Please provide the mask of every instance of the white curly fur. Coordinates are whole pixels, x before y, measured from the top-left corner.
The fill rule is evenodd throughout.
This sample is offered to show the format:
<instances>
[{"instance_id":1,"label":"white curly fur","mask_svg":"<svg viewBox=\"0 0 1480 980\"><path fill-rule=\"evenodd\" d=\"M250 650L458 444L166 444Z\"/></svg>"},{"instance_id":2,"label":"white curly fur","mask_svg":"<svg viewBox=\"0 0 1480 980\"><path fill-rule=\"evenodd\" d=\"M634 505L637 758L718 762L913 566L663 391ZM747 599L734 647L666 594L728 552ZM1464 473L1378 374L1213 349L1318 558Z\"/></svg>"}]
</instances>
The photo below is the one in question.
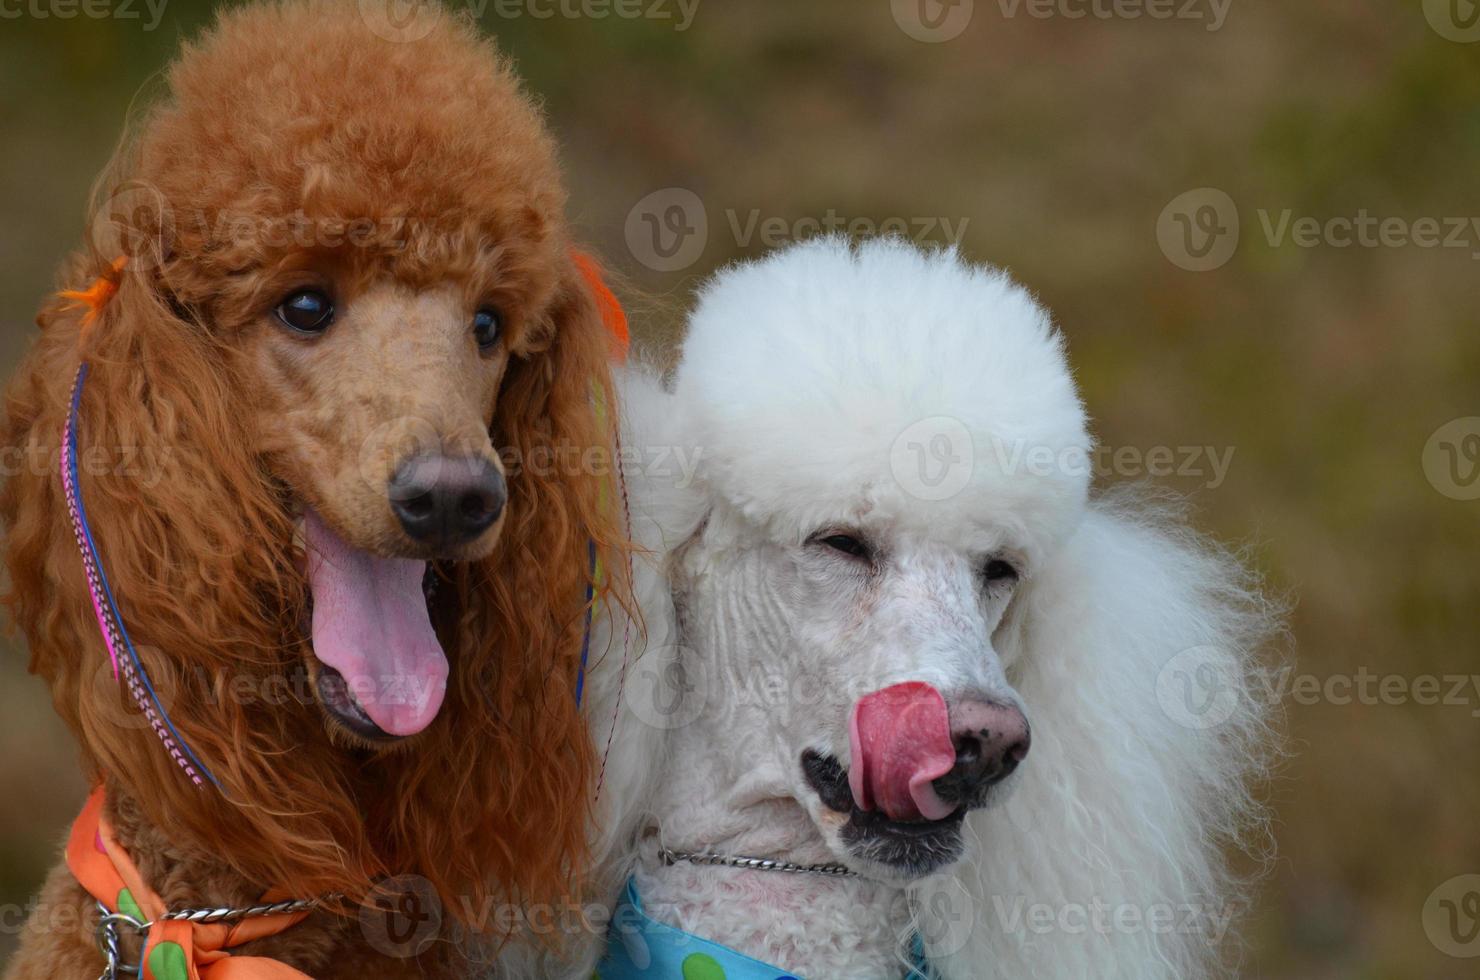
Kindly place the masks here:
<instances>
[{"instance_id":1,"label":"white curly fur","mask_svg":"<svg viewBox=\"0 0 1480 980\"><path fill-rule=\"evenodd\" d=\"M631 569L637 616L616 604L599 605L593 620L582 708L602 760L600 788L593 802L593 821L589 838L593 872L575 916L570 909L556 909L539 921L542 911L524 908L512 939L478 953L495 964L491 976L516 980L588 980L607 943L606 924L636 860L632 845L635 829L651 818L651 791L664 768L669 746L664 729L647 721L662 714L652 700L662 692L653 683L673 661L679 644L665 559L681 540L667 528L692 527L698 500L686 491L696 461L678 446L669 401L650 371L637 368L616 371L617 402L622 414L621 504L627 512L629 538L638 546Z\"/></svg>"},{"instance_id":2,"label":"white curly fur","mask_svg":"<svg viewBox=\"0 0 1480 980\"><path fill-rule=\"evenodd\" d=\"M612 895L631 872L654 916L814 980L901 977L903 941L917 931L945 980L1215 977L1235 968L1234 922L1243 896L1223 851L1263 839L1249 784L1264 772L1273 741L1251 675L1278 618L1235 559L1189 532L1176 509L1122 492L1090 498L1086 423L1057 332L1040 306L1002 273L889 240L857 246L825 238L722 272L702 293L671 395L641 371L628 372L623 387L635 537L654 552L639 584L650 641L630 669L601 809L603 886ZM872 860L839 837L843 817L824 807L798 771L799 752L812 747L848 763L847 712L857 696L903 680L927 680L952 699L967 694L1021 705L1033 724L1033 749L1017 773L964 822L965 855L927 877ZM807 862L847 862L862 878L834 879L662 864L658 843ZM841 526L869 536L881 553L867 577L817 549L816 534ZM966 478L943 498L911 468L937 450L968 457ZM605 661L594 671L593 730L605 740L617 687ZM985 557L1009 558L1021 576L1015 588L972 577ZM548 963L529 975L587 977L597 951L586 948L568 975Z\"/></svg>"},{"instance_id":3,"label":"white curly fur","mask_svg":"<svg viewBox=\"0 0 1480 980\"><path fill-rule=\"evenodd\" d=\"M1265 773L1273 742L1255 680L1259 653L1279 618L1232 556L1187 532L1176 511L1119 492L1093 502L1075 534L1020 597L1015 626L1004 639L1017 689L1033 710L1035 742L1016 793L1002 808L971 814L969 859L948 878L924 882L918 890L925 935L936 938L931 958L948 978L1201 978L1235 973L1238 953L1233 926L1248 897L1225 863L1226 847L1262 845L1264 826L1249 784ZM967 910L967 933L929 918L930 910ZM1202 669L1212 681L1188 675Z\"/></svg>"}]
</instances>

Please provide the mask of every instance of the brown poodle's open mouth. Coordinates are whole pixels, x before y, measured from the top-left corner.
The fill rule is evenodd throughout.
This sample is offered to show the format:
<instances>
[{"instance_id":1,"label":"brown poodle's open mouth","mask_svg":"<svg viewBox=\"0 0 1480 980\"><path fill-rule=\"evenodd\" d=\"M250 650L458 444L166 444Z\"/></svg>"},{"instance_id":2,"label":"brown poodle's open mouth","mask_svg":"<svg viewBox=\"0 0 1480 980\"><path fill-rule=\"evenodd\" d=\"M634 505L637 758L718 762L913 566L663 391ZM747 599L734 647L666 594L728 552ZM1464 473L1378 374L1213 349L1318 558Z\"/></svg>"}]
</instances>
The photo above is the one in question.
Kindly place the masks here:
<instances>
[{"instance_id":1,"label":"brown poodle's open mouth","mask_svg":"<svg viewBox=\"0 0 1480 980\"><path fill-rule=\"evenodd\" d=\"M308 581L312 595L311 640L316 661L315 685L326 715L351 734L374 742L416 735L433 722L444 700L449 664L431 623L426 586L429 565L421 560L381 557L355 548L334 532L312 508L305 510L303 527Z\"/></svg>"},{"instance_id":2,"label":"brown poodle's open mouth","mask_svg":"<svg viewBox=\"0 0 1480 980\"><path fill-rule=\"evenodd\" d=\"M321 708L334 724L358 738L370 743L387 744L401 741L403 736L392 735L377 725L357 699L353 690L339 670L320 661L316 657L312 667L312 682ZM429 607L435 596L436 572L428 566L423 589Z\"/></svg>"},{"instance_id":3,"label":"brown poodle's open mouth","mask_svg":"<svg viewBox=\"0 0 1480 980\"><path fill-rule=\"evenodd\" d=\"M373 742L386 742L399 740L398 736L390 735L376 724L355 697L342 673L334 668L321 663L317 666L315 686L321 708L334 722L355 736Z\"/></svg>"}]
</instances>

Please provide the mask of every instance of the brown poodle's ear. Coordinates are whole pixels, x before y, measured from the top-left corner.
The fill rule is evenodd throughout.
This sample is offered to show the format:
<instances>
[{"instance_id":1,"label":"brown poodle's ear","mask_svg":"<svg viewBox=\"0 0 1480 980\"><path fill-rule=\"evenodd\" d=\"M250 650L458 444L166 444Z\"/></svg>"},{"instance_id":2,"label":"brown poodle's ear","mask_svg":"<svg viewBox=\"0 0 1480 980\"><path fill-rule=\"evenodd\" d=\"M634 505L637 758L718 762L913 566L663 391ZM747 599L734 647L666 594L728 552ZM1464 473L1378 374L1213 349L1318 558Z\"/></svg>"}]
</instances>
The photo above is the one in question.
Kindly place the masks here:
<instances>
[{"instance_id":1,"label":"brown poodle's ear","mask_svg":"<svg viewBox=\"0 0 1480 980\"><path fill-rule=\"evenodd\" d=\"M509 491L507 522L493 555L477 565L448 568L459 588L455 649L449 652L459 666L449 693L467 751L449 789L446 771L436 773L438 794L470 799L518 801L516 807L452 833L479 854L484 875L511 887L527 900L549 900L568 893L584 864L596 754L575 697L593 577L599 568L600 601L627 603L627 549L615 470L616 406L611 381L612 344L589 283L575 259L567 259L535 352L511 362L499 398L490 434L507 467Z\"/></svg>"},{"instance_id":2,"label":"brown poodle's ear","mask_svg":"<svg viewBox=\"0 0 1480 980\"><path fill-rule=\"evenodd\" d=\"M6 402L5 447L28 463L8 479L0 500L9 588L5 601L30 643L32 669L48 680L57 709L81 741L92 778L125 788L157 825L178 828L182 840L210 841L212 850L251 862L240 869L267 882L319 877L343 888L345 847L358 859L364 834L347 794L324 783L323 766L278 764L285 746L324 741L310 713L276 707L269 696L298 657L293 634L304 600L293 570L291 517L259 458L242 407L246 392L222 343L204 324L182 318L157 269L139 262L121 270L115 292L84 331L85 311L59 299L41 312L42 334L11 384ZM221 789L192 784L115 678L94 612L63 494L58 463L72 380L84 356L90 367L78 406L77 484L96 551L125 627L175 735L219 781ZM312 801L300 807L266 809L264 801ZM317 846L324 856L305 865L299 858Z\"/></svg>"},{"instance_id":3,"label":"brown poodle's ear","mask_svg":"<svg viewBox=\"0 0 1480 980\"><path fill-rule=\"evenodd\" d=\"M505 379L491 433L495 445L509 461L514 541L535 530L546 547L555 547L559 553L583 553L594 540L600 559L620 558L612 568L625 566L625 530L619 517L619 484L615 461L619 417L611 371L612 363L626 354L626 322L616 298L605 285L594 259L574 251L567 255L554 302L549 313L544 348L526 359L515 359Z\"/></svg>"}]
</instances>

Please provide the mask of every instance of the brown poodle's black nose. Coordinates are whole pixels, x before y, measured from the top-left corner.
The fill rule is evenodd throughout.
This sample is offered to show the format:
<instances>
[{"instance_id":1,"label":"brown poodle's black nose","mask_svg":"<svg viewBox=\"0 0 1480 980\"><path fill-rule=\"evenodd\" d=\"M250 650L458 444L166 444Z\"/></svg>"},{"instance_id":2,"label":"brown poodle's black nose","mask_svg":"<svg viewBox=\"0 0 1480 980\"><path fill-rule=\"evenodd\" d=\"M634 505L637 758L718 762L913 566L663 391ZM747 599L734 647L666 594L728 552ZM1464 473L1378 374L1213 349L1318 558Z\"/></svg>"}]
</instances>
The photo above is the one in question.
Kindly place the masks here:
<instances>
[{"instance_id":1,"label":"brown poodle's black nose","mask_svg":"<svg viewBox=\"0 0 1480 980\"><path fill-rule=\"evenodd\" d=\"M950 722L957 759L951 771L932 783L941 799L969 807L980 805L988 789L1007 778L1027 756L1031 740L1029 725L1022 711L1015 707L990 703L968 701L953 705L950 710Z\"/></svg>"},{"instance_id":2,"label":"brown poodle's black nose","mask_svg":"<svg viewBox=\"0 0 1480 980\"><path fill-rule=\"evenodd\" d=\"M450 457L439 455L423 455L408 460L398 469L389 486L390 504L406 533L416 541L438 548L447 548L473 541L497 520L506 502L507 490L503 476L493 464L480 457Z\"/></svg>"}]
</instances>

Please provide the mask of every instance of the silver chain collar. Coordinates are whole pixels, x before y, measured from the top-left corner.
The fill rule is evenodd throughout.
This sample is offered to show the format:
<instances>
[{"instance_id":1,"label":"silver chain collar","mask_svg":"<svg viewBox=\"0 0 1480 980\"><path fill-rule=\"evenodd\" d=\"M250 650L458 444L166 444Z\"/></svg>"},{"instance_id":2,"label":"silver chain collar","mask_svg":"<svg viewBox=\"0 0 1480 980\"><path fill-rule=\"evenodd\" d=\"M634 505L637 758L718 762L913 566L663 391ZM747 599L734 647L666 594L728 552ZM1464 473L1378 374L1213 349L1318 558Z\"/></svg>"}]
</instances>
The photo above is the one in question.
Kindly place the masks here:
<instances>
[{"instance_id":1,"label":"silver chain collar","mask_svg":"<svg viewBox=\"0 0 1480 980\"><path fill-rule=\"evenodd\" d=\"M745 870L770 871L799 874L809 874L830 877L858 877L857 873L842 864L824 863L807 865L775 860L741 856L733 856L702 852L674 851L664 847L659 849L659 854L665 865L671 865L681 862L685 862L698 865L731 867Z\"/></svg>"},{"instance_id":2,"label":"silver chain collar","mask_svg":"<svg viewBox=\"0 0 1480 980\"><path fill-rule=\"evenodd\" d=\"M116 980L121 976L137 976L141 973L140 966L122 963L118 930L119 925L125 925L141 935L146 931L147 925L123 913L113 913L99 901L96 905L100 917L94 934L99 950L104 955L105 965L99 980Z\"/></svg>"},{"instance_id":3,"label":"silver chain collar","mask_svg":"<svg viewBox=\"0 0 1480 980\"><path fill-rule=\"evenodd\" d=\"M105 960L105 966L98 980L117 980L121 977L138 977L141 973L141 966L122 962L119 937L119 926L127 927L142 939L155 922L138 920L122 912L114 913L99 901L96 905L100 917L95 934L98 947ZM194 924L213 924L281 914L293 914L311 911L336 897L331 896L321 899L297 899L238 908L216 907L167 911L159 917L159 921L182 921Z\"/></svg>"}]
</instances>

